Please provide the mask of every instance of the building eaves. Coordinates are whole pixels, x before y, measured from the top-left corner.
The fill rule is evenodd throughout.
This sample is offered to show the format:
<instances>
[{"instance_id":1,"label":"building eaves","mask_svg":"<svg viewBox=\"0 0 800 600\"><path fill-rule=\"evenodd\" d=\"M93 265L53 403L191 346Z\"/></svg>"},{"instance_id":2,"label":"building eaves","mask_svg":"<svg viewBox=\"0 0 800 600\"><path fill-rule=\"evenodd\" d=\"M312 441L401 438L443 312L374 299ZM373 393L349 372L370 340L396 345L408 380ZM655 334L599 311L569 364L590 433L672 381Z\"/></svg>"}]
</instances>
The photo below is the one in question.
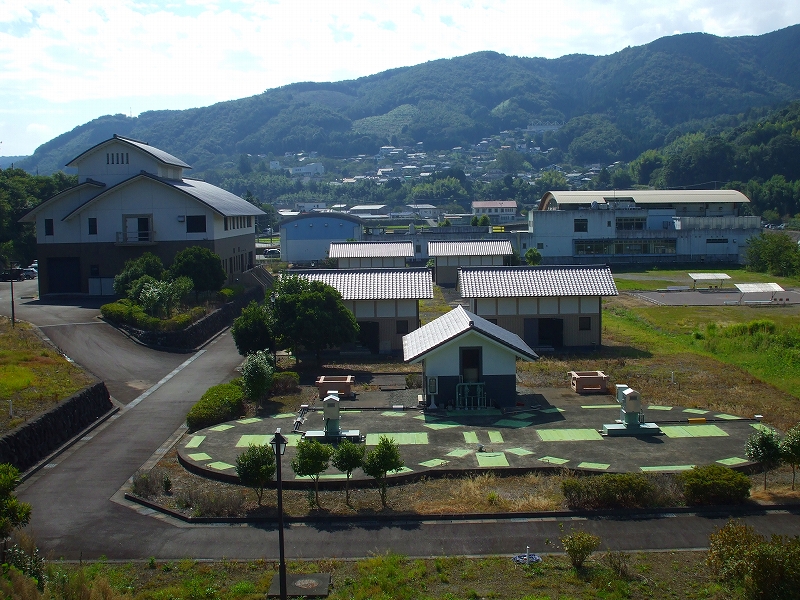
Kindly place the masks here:
<instances>
[{"instance_id":1,"label":"building eaves","mask_svg":"<svg viewBox=\"0 0 800 600\"><path fill-rule=\"evenodd\" d=\"M465 240L461 241L428 241L428 255L432 257L461 256L507 256L513 254L513 249L510 240Z\"/></svg>"},{"instance_id":2,"label":"building eaves","mask_svg":"<svg viewBox=\"0 0 800 600\"><path fill-rule=\"evenodd\" d=\"M604 265L577 265L555 266L470 267L459 268L458 284L461 295L465 298L549 297L582 296L617 296L618 292L610 268Z\"/></svg>"},{"instance_id":3,"label":"building eaves","mask_svg":"<svg viewBox=\"0 0 800 600\"><path fill-rule=\"evenodd\" d=\"M394 257L413 258L414 254L413 243L409 241L404 242L331 242L329 252L329 258L371 258Z\"/></svg>"},{"instance_id":4,"label":"building eaves","mask_svg":"<svg viewBox=\"0 0 800 600\"><path fill-rule=\"evenodd\" d=\"M287 276L294 275L312 281L320 281L336 289L344 300L372 300L429 299L433 297L433 287L431 273L428 268L392 269L314 270L286 271Z\"/></svg>"},{"instance_id":5,"label":"building eaves","mask_svg":"<svg viewBox=\"0 0 800 600\"><path fill-rule=\"evenodd\" d=\"M104 183L95 181L88 178L87 180L60 192L36 206L23 215L19 220L19 222L34 222L36 214L41 210L67 195L68 195L83 188L92 187L96 188L99 190L105 187Z\"/></svg>"}]
</instances>

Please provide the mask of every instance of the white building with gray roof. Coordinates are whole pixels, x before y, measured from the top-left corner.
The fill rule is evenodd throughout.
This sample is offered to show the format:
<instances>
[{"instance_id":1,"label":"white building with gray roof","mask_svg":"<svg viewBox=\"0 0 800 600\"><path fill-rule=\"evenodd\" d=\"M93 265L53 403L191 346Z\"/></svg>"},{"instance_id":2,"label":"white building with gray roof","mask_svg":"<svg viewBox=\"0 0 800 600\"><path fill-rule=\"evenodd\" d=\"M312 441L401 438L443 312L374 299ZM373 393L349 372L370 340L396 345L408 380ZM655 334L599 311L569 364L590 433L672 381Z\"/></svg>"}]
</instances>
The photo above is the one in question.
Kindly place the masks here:
<instances>
[{"instance_id":1,"label":"white building with gray roof","mask_svg":"<svg viewBox=\"0 0 800 600\"><path fill-rule=\"evenodd\" d=\"M412 241L390 242L369 241L371 242L331 242L329 252L329 258L337 259L339 269L382 268L401 268L406 266L406 261L414 259L414 249Z\"/></svg>"},{"instance_id":2,"label":"white building with gray roof","mask_svg":"<svg viewBox=\"0 0 800 600\"><path fill-rule=\"evenodd\" d=\"M436 284L454 286L457 282L459 268L473 266L502 266L507 258L513 254L512 243L506 239L493 239L489 240L462 240L428 241L428 255L435 260Z\"/></svg>"}]
</instances>

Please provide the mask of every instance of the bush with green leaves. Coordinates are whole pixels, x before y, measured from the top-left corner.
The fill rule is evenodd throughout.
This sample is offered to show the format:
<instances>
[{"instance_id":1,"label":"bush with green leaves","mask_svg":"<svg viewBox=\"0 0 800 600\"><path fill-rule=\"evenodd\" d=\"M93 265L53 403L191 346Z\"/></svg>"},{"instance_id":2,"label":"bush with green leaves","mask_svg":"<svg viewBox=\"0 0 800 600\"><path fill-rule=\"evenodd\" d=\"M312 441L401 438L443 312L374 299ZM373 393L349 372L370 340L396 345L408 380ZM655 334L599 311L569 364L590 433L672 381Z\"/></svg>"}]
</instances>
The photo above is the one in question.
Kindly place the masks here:
<instances>
[{"instance_id":1,"label":"bush with green leaves","mask_svg":"<svg viewBox=\"0 0 800 600\"><path fill-rule=\"evenodd\" d=\"M189 430L193 431L218 424L235 418L241 415L243 410L243 390L241 385L233 382L213 386L208 389L197 403L190 409L186 420Z\"/></svg>"},{"instance_id":2,"label":"bush with green leaves","mask_svg":"<svg viewBox=\"0 0 800 600\"><path fill-rule=\"evenodd\" d=\"M160 469L155 469L149 470L139 469L134 474L131 480L131 491L133 494L146 499L159 495L164 488L164 481L167 476L166 472Z\"/></svg>"},{"instance_id":3,"label":"bush with green leaves","mask_svg":"<svg viewBox=\"0 0 800 600\"><path fill-rule=\"evenodd\" d=\"M292 371L283 371L285 372L274 373L271 392L274 394L285 394L298 391L300 383L299 374Z\"/></svg>"},{"instance_id":4,"label":"bush with green leaves","mask_svg":"<svg viewBox=\"0 0 800 600\"><path fill-rule=\"evenodd\" d=\"M565 552L574 568L580 569L583 565L600 546L601 541L598 536L582 530L576 530L560 539Z\"/></svg>"},{"instance_id":5,"label":"bush with green leaves","mask_svg":"<svg viewBox=\"0 0 800 600\"><path fill-rule=\"evenodd\" d=\"M800 423L788 430L780 444L782 462L791 465L792 469L792 490L795 490L795 478L797 465L800 464Z\"/></svg>"},{"instance_id":6,"label":"bush with green leaves","mask_svg":"<svg viewBox=\"0 0 800 600\"><path fill-rule=\"evenodd\" d=\"M251 301L242 311L239 317L235 319L231 328L231 333L239 353L244 356L262 350L274 351L276 347L272 314L266 304Z\"/></svg>"},{"instance_id":7,"label":"bush with green leaves","mask_svg":"<svg viewBox=\"0 0 800 600\"><path fill-rule=\"evenodd\" d=\"M592 509L647 507L657 505L658 491L651 477L642 473L623 473L621 474L605 474L596 476L567 478L562 481L561 488L569 508Z\"/></svg>"},{"instance_id":8,"label":"bush with green leaves","mask_svg":"<svg viewBox=\"0 0 800 600\"><path fill-rule=\"evenodd\" d=\"M319 441L312 439L303 439L297 444L295 457L291 460L291 466L296 475L300 477L310 477L314 483L314 500L316 505L319 506L318 486L319 479L322 473L328 468L330 460L334 452L333 448L329 445L320 443Z\"/></svg>"},{"instance_id":9,"label":"bush with green leaves","mask_svg":"<svg viewBox=\"0 0 800 600\"><path fill-rule=\"evenodd\" d=\"M252 445L236 458L236 471L241 483L246 486L255 489L259 506L261 506L264 488L272 480L276 470L276 462L274 450L270 445Z\"/></svg>"},{"instance_id":10,"label":"bush with green leaves","mask_svg":"<svg viewBox=\"0 0 800 600\"><path fill-rule=\"evenodd\" d=\"M366 447L362 445L354 443L344 438L335 449L332 458L332 463L335 468L346 475L345 492L346 490L346 502L349 506L350 499L349 494L349 481L353 471L357 468L362 467L366 451Z\"/></svg>"},{"instance_id":11,"label":"bush with green leaves","mask_svg":"<svg viewBox=\"0 0 800 600\"><path fill-rule=\"evenodd\" d=\"M169 318L185 296L189 294L193 288L192 280L187 277L180 277L174 280L158 281L146 276L132 283L130 297L149 314L156 317L164 317Z\"/></svg>"},{"instance_id":12,"label":"bush with green leaves","mask_svg":"<svg viewBox=\"0 0 800 600\"><path fill-rule=\"evenodd\" d=\"M678 475L678 479L682 486L687 505L724 505L739 504L745 501L750 495L750 479L744 474L718 464L712 464L693 468Z\"/></svg>"},{"instance_id":13,"label":"bush with green leaves","mask_svg":"<svg viewBox=\"0 0 800 600\"><path fill-rule=\"evenodd\" d=\"M18 500L14 492L21 482L19 470L11 464L3 463L0 467L0 538L5 549L5 541L14 530L23 528L30 522L31 512L31 505ZM5 556L1 560L5 563Z\"/></svg>"},{"instance_id":14,"label":"bush with green leaves","mask_svg":"<svg viewBox=\"0 0 800 600\"><path fill-rule=\"evenodd\" d=\"M781 441L778 432L763 425L762 428L757 430L747 438L744 449L745 454L749 460L760 463L764 472L764 490L767 490L767 475L770 470L780 465L782 459L781 450Z\"/></svg>"},{"instance_id":15,"label":"bush with green leaves","mask_svg":"<svg viewBox=\"0 0 800 600\"><path fill-rule=\"evenodd\" d=\"M362 469L365 474L375 479L378 486L382 507L386 509L387 503L388 479L389 473L398 471L403 468L404 463L401 458L398 444L390 437L384 435L379 438L378 443L373 450L366 454L363 462Z\"/></svg>"},{"instance_id":16,"label":"bush with green leaves","mask_svg":"<svg viewBox=\"0 0 800 600\"><path fill-rule=\"evenodd\" d=\"M132 283L144 276L148 276L156 280L161 280L164 275L164 267L161 259L157 256L149 252L146 252L138 258L126 261L121 272L115 276L113 285L115 293L121 296L127 296Z\"/></svg>"},{"instance_id":17,"label":"bush with green leaves","mask_svg":"<svg viewBox=\"0 0 800 600\"><path fill-rule=\"evenodd\" d=\"M217 292L222 288L227 276L222 266L220 257L209 249L201 246L192 246L177 253L169 270L170 277L174 279L185 276L192 280L195 294L211 291Z\"/></svg>"},{"instance_id":18,"label":"bush with green leaves","mask_svg":"<svg viewBox=\"0 0 800 600\"><path fill-rule=\"evenodd\" d=\"M246 396L252 401L260 403L266 398L269 393L273 383L274 369L273 359L271 355L263 351L258 351L247 356L242 367L242 381Z\"/></svg>"}]
</instances>

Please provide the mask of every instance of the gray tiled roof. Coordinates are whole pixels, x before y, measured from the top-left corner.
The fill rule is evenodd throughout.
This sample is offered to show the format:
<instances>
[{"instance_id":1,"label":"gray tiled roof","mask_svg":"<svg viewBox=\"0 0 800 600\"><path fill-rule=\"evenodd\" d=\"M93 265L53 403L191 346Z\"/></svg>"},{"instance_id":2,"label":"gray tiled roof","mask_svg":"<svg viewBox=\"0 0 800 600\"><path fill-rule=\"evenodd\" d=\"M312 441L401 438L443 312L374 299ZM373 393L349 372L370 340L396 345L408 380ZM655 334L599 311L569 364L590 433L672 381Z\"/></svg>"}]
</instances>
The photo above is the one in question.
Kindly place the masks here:
<instances>
[{"instance_id":1,"label":"gray tiled roof","mask_svg":"<svg viewBox=\"0 0 800 600\"><path fill-rule=\"evenodd\" d=\"M522 358L534 360L539 357L519 336L472 313L459 306L440 317L403 337L403 343L404 361L409 362L420 358L432 350L450 341L471 330L475 331L507 347Z\"/></svg>"},{"instance_id":2,"label":"gray tiled roof","mask_svg":"<svg viewBox=\"0 0 800 600\"><path fill-rule=\"evenodd\" d=\"M409 241L402 242L334 242L330 243L329 258L359 258L382 257L397 257L414 258L413 242Z\"/></svg>"},{"instance_id":3,"label":"gray tiled roof","mask_svg":"<svg viewBox=\"0 0 800 600\"><path fill-rule=\"evenodd\" d=\"M161 150L141 141L121 136L115 134L112 138L103 141L90 148L71 160L66 166L74 166L74 163L84 156L105 145L116 140L136 147L147 153L163 163L170 165L191 169L192 167L183 161L165 151Z\"/></svg>"},{"instance_id":4,"label":"gray tiled roof","mask_svg":"<svg viewBox=\"0 0 800 600\"><path fill-rule=\"evenodd\" d=\"M334 288L341 294L344 300L419 299L433 298L433 290L431 272L426 268L402 269L387 269L323 270L288 271L287 275L296 275L311 281L321 281Z\"/></svg>"},{"instance_id":5,"label":"gray tiled roof","mask_svg":"<svg viewBox=\"0 0 800 600\"><path fill-rule=\"evenodd\" d=\"M603 265L583 265L579 266L543 266L487 267L465 267L459 269L459 287L461 295L465 298L504 297L589 296L617 296L618 292L610 268Z\"/></svg>"},{"instance_id":6,"label":"gray tiled roof","mask_svg":"<svg viewBox=\"0 0 800 600\"><path fill-rule=\"evenodd\" d=\"M509 240L464 240L462 241L432 241L428 242L428 255L432 257L449 256L504 256L511 255L513 251L511 244Z\"/></svg>"}]
</instances>

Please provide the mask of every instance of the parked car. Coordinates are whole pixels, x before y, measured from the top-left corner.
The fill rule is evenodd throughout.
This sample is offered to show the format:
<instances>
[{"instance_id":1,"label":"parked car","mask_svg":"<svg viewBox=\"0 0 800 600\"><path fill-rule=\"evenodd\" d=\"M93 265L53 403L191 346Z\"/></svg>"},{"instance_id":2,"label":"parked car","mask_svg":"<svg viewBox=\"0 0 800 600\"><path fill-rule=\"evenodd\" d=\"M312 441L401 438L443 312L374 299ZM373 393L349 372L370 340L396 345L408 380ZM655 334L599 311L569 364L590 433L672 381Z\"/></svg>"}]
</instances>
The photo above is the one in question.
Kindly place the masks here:
<instances>
[{"instance_id":1,"label":"parked car","mask_svg":"<svg viewBox=\"0 0 800 600\"><path fill-rule=\"evenodd\" d=\"M15 268L13 269L6 269L0 272L0 281L22 281L24 278L23 269Z\"/></svg>"},{"instance_id":2,"label":"parked car","mask_svg":"<svg viewBox=\"0 0 800 600\"><path fill-rule=\"evenodd\" d=\"M36 269L32 268L29 267L22 270L24 278L29 280L36 279L38 275L38 273Z\"/></svg>"},{"instance_id":3,"label":"parked car","mask_svg":"<svg viewBox=\"0 0 800 600\"><path fill-rule=\"evenodd\" d=\"M273 248L271 249L266 249L264 253L264 257L267 258L280 259L281 255L280 249Z\"/></svg>"}]
</instances>

